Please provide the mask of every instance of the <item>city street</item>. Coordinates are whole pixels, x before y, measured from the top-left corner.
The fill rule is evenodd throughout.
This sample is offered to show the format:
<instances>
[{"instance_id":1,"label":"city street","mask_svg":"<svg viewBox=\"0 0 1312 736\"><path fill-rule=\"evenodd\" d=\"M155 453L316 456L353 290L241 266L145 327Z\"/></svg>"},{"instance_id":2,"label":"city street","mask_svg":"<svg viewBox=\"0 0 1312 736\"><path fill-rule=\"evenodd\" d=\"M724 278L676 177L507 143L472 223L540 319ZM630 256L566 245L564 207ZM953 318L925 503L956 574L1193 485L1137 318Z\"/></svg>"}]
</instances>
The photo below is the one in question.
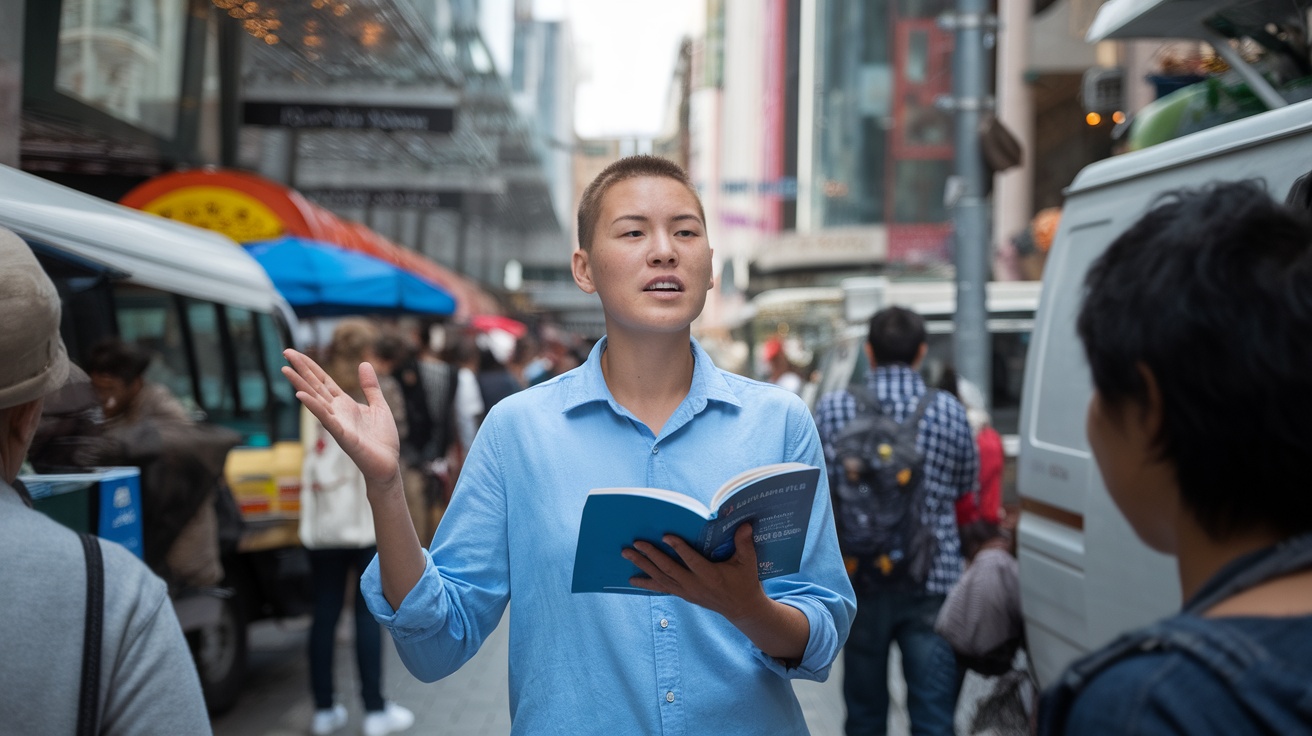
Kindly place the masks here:
<instances>
[{"instance_id":1,"label":"city street","mask_svg":"<svg viewBox=\"0 0 1312 736\"><path fill-rule=\"evenodd\" d=\"M475 658L452 676L432 684L422 683L407 673L388 637L384 636L384 694L413 711L417 722L408 734L446 736L504 736L509 733L507 666L507 623L504 619ZM281 622L260 622L251 627L247 687L236 707L213 723L216 736L287 736L307 734L312 712L305 653L310 619L302 618ZM813 736L841 736L844 710L841 687L842 665L841 656L827 683L797 681L794 685ZM338 693L350 711L350 721L338 734L359 734L362 714L348 626L340 628L336 660ZM895 705L890 716L890 735L908 734L901 678L894 678ZM966 683L958 713L958 733L966 733L964 726L982 687L972 674Z\"/></svg>"}]
</instances>

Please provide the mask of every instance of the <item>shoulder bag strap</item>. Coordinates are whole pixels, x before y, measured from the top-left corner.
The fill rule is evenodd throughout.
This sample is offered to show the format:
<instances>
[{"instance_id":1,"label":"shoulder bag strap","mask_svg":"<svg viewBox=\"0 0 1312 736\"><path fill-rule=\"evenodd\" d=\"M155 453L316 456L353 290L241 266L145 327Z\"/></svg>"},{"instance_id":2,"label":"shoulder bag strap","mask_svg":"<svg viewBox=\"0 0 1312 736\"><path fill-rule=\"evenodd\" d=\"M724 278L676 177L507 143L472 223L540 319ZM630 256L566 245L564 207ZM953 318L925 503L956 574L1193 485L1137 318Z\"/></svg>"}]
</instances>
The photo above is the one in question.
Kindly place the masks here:
<instances>
[{"instance_id":1,"label":"shoulder bag strap","mask_svg":"<svg viewBox=\"0 0 1312 736\"><path fill-rule=\"evenodd\" d=\"M918 426L927 411L928 407L932 404L940 389L931 388L927 388L920 399L910 420L910 426Z\"/></svg>"},{"instance_id":2,"label":"shoulder bag strap","mask_svg":"<svg viewBox=\"0 0 1312 736\"><path fill-rule=\"evenodd\" d=\"M856 414L861 414L864 409L874 413L883 414L883 407L877 396L869 390L867 386L859 382L854 382L847 387L847 391L853 398L856 403Z\"/></svg>"},{"instance_id":3,"label":"shoulder bag strap","mask_svg":"<svg viewBox=\"0 0 1312 736\"><path fill-rule=\"evenodd\" d=\"M77 731L78 736L94 736L98 733L100 666L103 630L104 575L102 551L97 538L84 532L81 536L85 555L87 579L85 621Z\"/></svg>"}]
</instances>

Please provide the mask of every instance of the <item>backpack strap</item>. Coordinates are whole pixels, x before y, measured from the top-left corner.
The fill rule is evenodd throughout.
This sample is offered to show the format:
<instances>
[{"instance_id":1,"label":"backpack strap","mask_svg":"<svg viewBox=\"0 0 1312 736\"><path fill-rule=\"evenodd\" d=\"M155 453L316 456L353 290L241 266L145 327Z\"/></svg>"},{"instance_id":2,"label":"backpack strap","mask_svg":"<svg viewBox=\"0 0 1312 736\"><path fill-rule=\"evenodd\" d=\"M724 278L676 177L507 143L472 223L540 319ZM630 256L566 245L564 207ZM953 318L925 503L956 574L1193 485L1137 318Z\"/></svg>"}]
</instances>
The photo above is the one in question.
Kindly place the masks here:
<instances>
[{"instance_id":1,"label":"backpack strap","mask_svg":"<svg viewBox=\"0 0 1312 736\"><path fill-rule=\"evenodd\" d=\"M909 421L911 426L918 426L933 401L939 392L939 389L927 387L926 391L922 395Z\"/></svg>"},{"instance_id":2,"label":"backpack strap","mask_svg":"<svg viewBox=\"0 0 1312 736\"><path fill-rule=\"evenodd\" d=\"M879 414L884 414L882 404L874 394L862 382L854 382L847 387L848 393L852 396L856 403L856 411L859 416L863 410Z\"/></svg>"},{"instance_id":3,"label":"backpack strap","mask_svg":"<svg viewBox=\"0 0 1312 736\"><path fill-rule=\"evenodd\" d=\"M1184 652L1238 692L1243 692L1235 683L1245 673L1266 659L1265 650L1246 639L1221 630L1199 617L1202 612L1236 593L1285 574L1312 566L1312 533L1305 533L1267 549L1252 553L1232 562L1210 579L1185 607L1184 613L1121 636L1106 647L1074 663L1052 687L1048 697L1048 706L1040 732L1061 734L1077 696L1099 673L1124 659L1142 652L1172 650Z\"/></svg>"},{"instance_id":4,"label":"backpack strap","mask_svg":"<svg viewBox=\"0 0 1312 736\"><path fill-rule=\"evenodd\" d=\"M95 536L83 532L81 536L86 563L86 607L77 730L77 736L94 736L98 733L100 668L103 628L104 600L104 570L102 552L99 542Z\"/></svg>"},{"instance_id":5,"label":"backpack strap","mask_svg":"<svg viewBox=\"0 0 1312 736\"><path fill-rule=\"evenodd\" d=\"M1065 671L1047 695L1047 708L1039 731L1047 733L1063 733L1077 697L1099 674L1122 661L1142 653L1169 651L1177 651L1185 654L1212 673L1234 692L1241 692L1238 683L1245 673L1265 659L1263 650L1245 638L1229 635L1197 617L1182 614L1121 636L1103 649L1076 662Z\"/></svg>"}]
</instances>

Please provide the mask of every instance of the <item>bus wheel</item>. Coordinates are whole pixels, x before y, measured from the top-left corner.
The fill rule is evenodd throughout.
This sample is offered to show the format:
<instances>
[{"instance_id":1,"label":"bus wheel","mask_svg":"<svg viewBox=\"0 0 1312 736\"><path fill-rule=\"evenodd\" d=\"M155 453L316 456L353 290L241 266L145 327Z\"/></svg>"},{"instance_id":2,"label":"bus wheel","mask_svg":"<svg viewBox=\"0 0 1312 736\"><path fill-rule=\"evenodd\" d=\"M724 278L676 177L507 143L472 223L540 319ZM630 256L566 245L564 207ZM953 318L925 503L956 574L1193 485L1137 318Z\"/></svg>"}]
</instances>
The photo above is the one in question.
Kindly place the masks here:
<instances>
[{"instance_id":1,"label":"bus wheel","mask_svg":"<svg viewBox=\"0 0 1312 736\"><path fill-rule=\"evenodd\" d=\"M217 716L232 708L242 689L247 654L246 627L239 599L235 596L223 599L220 617L215 624L189 632L188 639L197 669L207 707L211 715Z\"/></svg>"}]
</instances>

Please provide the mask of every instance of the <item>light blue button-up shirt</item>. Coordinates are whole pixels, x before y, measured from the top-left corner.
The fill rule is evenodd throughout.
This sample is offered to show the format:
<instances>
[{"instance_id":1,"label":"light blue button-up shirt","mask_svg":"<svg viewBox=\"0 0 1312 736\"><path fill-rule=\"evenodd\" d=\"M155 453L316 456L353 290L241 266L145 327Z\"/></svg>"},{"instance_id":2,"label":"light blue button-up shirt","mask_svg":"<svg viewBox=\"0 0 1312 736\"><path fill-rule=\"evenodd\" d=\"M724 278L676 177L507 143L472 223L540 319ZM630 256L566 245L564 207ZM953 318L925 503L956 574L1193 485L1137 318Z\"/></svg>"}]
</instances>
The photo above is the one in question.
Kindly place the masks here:
<instances>
[{"instance_id":1,"label":"light blue button-up shirt","mask_svg":"<svg viewBox=\"0 0 1312 736\"><path fill-rule=\"evenodd\" d=\"M510 710L515 734L803 734L808 732L790 679L824 680L846 636L855 610L854 596L838 549L825 473L821 473L800 573L763 582L768 596L803 611L810 624L809 640L800 666L789 668L764 654L722 616L674 597L570 592L580 515L589 490L599 487L637 486L676 489L706 503L721 483L745 469L768 463L797 461L825 467L817 430L803 402L788 391L718 370L695 340L691 344L695 365L691 391L657 436L612 398L599 367L604 338L580 368L500 401L482 424L428 556L421 579L395 612L382 595L377 559L366 569L361 586L371 611L391 632L402 660L414 675L429 682L451 674L474 655L513 598L509 647Z\"/></svg>"}]
</instances>

